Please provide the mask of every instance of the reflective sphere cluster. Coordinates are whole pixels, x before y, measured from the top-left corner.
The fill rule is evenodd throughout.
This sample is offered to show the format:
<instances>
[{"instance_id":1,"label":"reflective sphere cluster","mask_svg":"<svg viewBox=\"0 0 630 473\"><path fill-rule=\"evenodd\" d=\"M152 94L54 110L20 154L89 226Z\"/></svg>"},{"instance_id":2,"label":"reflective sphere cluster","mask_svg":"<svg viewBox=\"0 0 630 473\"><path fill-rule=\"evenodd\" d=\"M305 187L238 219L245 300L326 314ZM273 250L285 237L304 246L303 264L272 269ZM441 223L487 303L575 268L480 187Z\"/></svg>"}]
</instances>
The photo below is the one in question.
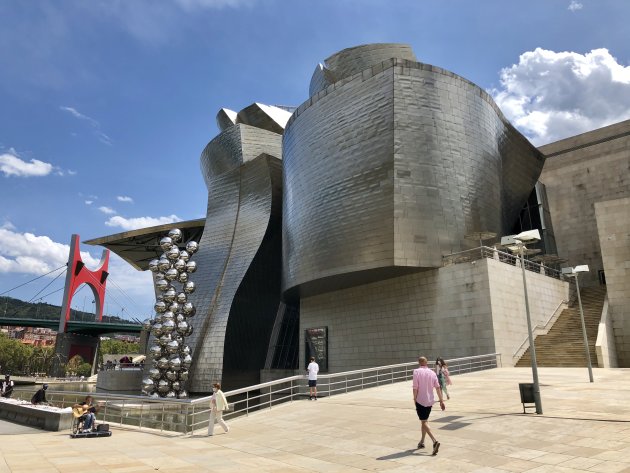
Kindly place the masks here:
<instances>
[{"instance_id":1,"label":"reflective sphere cluster","mask_svg":"<svg viewBox=\"0 0 630 473\"><path fill-rule=\"evenodd\" d=\"M197 264L189 259L198 251L199 246L197 242L191 241L187 242L184 250L179 247L183 237L181 230L172 228L167 235L160 239L159 245L163 252L160 258L149 261L149 268L154 274L156 289L159 293L154 307L155 317L144 322L145 329L150 330L154 343L147 352L153 361L153 367L147 372L143 382L143 389L146 394L152 397L179 398L187 398L188 394L184 388L189 376L189 369L192 363L191 349L185 342L185 338L192 334L193 328L189 319L195 315L196 310L193 304L188 301L188 295L194 293L196 286L189 276L197 270Z\"/></svg>"}]
</instances>

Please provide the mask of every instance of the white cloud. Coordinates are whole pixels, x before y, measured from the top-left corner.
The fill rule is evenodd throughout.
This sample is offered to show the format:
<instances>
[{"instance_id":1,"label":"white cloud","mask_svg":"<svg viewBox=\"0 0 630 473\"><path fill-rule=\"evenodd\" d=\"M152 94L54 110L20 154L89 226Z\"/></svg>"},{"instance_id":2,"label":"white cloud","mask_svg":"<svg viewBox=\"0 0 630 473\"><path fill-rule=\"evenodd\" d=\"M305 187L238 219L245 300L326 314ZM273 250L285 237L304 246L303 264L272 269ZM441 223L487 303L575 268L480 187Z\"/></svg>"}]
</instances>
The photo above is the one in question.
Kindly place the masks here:
<instances>
[{"instance_id":1,"label":"white cloud","mask_svg":"<svg viewBox=\"0 0 630 473\"><path fill-rule=\"evenodd\" d=\"M106 221L105 225L112 227L119 227L125 230L131 230L148 227L166 224L181 221L179 217L173 214L169 216L155 217L143 217L129 218L129 219L119 216L115 216Z\"/></svg>"},{"instance_id":2,"label":"white cloud","mask_svg":"<svg viewBox=\"0 0 630 473\"><path fill-rule=\"evenodd\" d=\"M597 49L584 54L573 52L556 52L538 48L520 55L519 62L501 71L501 88L490 91L508 119L537 145L543 144L621 121L630 118L630 66L620 65L607 49Z\"/></svg>"},{"instance_id":3,"label":"white cloud","mask_svg":"<svg viewBox=\"0 0 630 473\"><path fill-rule=\"evenodd\" d=\"M29 163L21 159L13 149L11 149L0 155L0 172L4 173L5 176L30 177L39 176L45 176L49 174L53 171L53 165L39 160L31 159Z\"/></svg>"},{"instance_id":4,"label":"white cloud","mask_svg":"<svg viewBox=\"0 0 630 473\"><path fill-rule=\"evenodd\" d=\"M84 201L86 205L91 205L95 202L92 200L86 200Z\"/></svg>"},{"instance_id":5,"label":"white cloud","mask_svg":"<svg viewBox=\"0 0 630 473\"><path fill-rule=\"evenodd\" d=\"M105 214L112 215L117 213L115 210L109 207L105 206L101 206L97 209L100 211Z\"/></svg>"},{"instance_id":6,"label":"white cloud","mask_svg":"<svg viewBox=\"0 0 630 473\"><path fill-rule=\"evenodd\" d=\"M574 12L583 8L583 4L580 3L575 0L572 0L567 9L573 12Z\"/></svg>"},{"instance_id":7,"label":"white cloud","mask_svg":"<svg viewBox=\"0 0 630 473\"><path fill-rule=\"evenodd\" d=\"M127 196L117 196L117 200L121 202L133 203L133 199L131 197Z\"/></svg>"},{"instance_id":8,"label":"white cloud","mask_svg":"<svg viewBox=\"0 0 630 473\"><path fill-rule=\"evenodd\" d=\"M37 236L31 233L19 233L12 225L0 227L0 240L2 244L0 248L0 273L22 273L39 275L53 270L66 264L68 259L70 245L55 242L47 236ZM87 252L81 252L83 260L89 268L94 268L98 266L99 260L93 257Z\"/></svg>"},{"instance_id":9,"label":"white cloud","mask_svg":"<svg viewBox=\"0 0 630 473\"><path fill-rule=\"evenodd\" d=\"M90 125L94 133L101 142L107 145L112 145L112 139L102 131L100 123L96 120L88 116L81 113L76 109L72 107L64 106L60 106L59 109L65 112L69 113L76 118L83 121L87 121Z\"/></svg>"},{"instance_id":10,"label":"white cloud","mask_svg":"<svg viewBox=\"0 0 630 473\"><path fill-rule=\"evenodd\" d=\"M67 171L70 176L72 176L77 175L77 171L74 171L69 169L68 171Z\"/></svg>"}]
</instances>

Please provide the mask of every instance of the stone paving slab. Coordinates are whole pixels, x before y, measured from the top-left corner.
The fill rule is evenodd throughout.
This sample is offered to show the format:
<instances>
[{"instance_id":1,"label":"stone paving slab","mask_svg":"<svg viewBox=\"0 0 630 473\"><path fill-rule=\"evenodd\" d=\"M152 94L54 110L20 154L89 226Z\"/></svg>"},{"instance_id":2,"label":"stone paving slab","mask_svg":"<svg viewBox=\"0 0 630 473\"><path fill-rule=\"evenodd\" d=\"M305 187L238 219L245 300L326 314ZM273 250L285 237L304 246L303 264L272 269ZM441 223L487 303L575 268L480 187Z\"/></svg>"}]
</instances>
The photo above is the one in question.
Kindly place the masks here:
<instances>
[{"instance_id":1,"label":"stone paving slab","mask_svg":"<svg viewBox=\"0 0 630 473\"><path fill-rule=\"evenodd\" d=\"M114 428L112 437L99 439L70 439L68 433L22 431L0 422L0 444L0 472L178 472L355 472L359 471L489 473L514 472L630 472L630 369L595 369L595 383L589 383L586 369L560 368L539 368L544 415L523 414L519 399L518 382L531 382L531 370L524 368L501 368L494 370L454 376L446 412L434 410L430 420L434 432L442 444L438 455L434 457L426 450L415 450L420 434L420 425L414 410L410 382L399 383L314 401L302 400L230 421L231 432L208 437L200 432L192 436L165 435Z\"/></svg>"}]
</instances>

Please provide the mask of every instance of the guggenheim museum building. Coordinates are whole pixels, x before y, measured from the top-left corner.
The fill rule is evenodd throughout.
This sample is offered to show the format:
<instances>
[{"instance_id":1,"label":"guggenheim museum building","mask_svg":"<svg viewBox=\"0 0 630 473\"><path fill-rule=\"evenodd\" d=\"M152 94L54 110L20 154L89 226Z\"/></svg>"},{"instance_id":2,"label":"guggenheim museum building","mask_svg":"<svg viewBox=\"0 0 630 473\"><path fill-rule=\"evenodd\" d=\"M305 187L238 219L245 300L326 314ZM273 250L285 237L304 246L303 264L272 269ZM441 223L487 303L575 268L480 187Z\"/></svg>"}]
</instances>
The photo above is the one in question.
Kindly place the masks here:
<instances>
[{"instance_id":1,"label":"guggenheim museum building","mask_svg":"<svg viewBox=\"0 0 630 473\"><path fill-rule=\"evenodd\" d=\"M538 228L542 240L531 247L526 270L532 324L544 329L572 304L576 287L558 271L564 266L589 265L590 271L580 276L580 285L598 295L597 318L591 342L595 365L630 367L630 120L536 148L505 117L488 93L468 80L443 68L418 61L410 47L402 44L369 44L342 50L315 67L304 103L294 108L255 103L237 112L222 108L217 115L218 133L201 152L200 169L208 190L207 218L125 232L88 241L111 249L140 271L162 252L158 242L170 229L180 228L184 241L198 240L196 290L190 297L197 310L188 342L192 353L188 391L205 394L217 380L228 390L303 371L307 358L315 355L323 371L336 372L413 361L421 354L451 358L500 352L502 365L515 366L527 350L527 328L521 264L499 243L502 237Z\"/></svg>"}]
</instances>

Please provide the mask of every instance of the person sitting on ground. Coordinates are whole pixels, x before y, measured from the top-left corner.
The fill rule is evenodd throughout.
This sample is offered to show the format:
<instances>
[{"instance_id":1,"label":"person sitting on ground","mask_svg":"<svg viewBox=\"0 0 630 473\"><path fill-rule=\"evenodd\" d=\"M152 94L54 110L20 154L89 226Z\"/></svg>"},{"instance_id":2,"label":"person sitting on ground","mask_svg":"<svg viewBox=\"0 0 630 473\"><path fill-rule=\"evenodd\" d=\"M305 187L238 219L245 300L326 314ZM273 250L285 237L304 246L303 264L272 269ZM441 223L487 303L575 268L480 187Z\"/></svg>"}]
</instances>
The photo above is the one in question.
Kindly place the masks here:
<instances>
[{"instance_id":1,"label":"person sitting on ground","mask_svg":"<svg viewBox=\"0 0 630 473\"><path fill-rule=\"evenodd\" d=\"M93 397L88 395L85 400L82 404L76 404L72 407L75 409L82 409L83 413L80 419L83 421L83 428L82 433L88 433L95 429L96 414L97 410L93 403Z\"/></svg>"},{"instance_id":2,"label":"person sitting on ground","mask_svg":"<svg viewBox=\"0 0 630 473\"><path fill-rule=\"evenodd\" d=\"M5 398L10 398L12 394L14 386L14 381L10 379L10 375L6 374L5 379L2 383L1 394L2 392L1 396Z\"/></svg>"},{"instance_id":3,"label":"person sitting on ground","mask_svg":"<svg viewBox=\"0 0 630 473\"><path fill-rule=\"evenodd\" d=\"M31 400L31 403L35 405L40 404L47 404L48 402L45 393L48 387L48 384L43 384L42 388L39 389L33 396Z\"/></svg>"}]
</instances>

